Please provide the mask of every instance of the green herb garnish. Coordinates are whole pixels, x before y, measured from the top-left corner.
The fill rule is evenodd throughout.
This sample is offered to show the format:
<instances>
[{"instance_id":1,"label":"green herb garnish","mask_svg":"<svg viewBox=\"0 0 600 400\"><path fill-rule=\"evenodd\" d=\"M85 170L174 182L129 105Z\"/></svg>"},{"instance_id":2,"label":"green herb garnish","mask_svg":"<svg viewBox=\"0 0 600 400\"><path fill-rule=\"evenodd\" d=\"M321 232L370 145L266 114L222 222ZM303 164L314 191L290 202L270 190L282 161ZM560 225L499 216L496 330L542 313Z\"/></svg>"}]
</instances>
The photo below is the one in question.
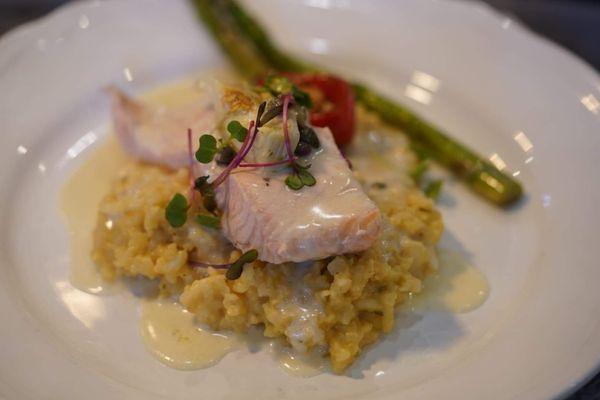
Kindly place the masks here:
<instances>
[{"instance_id":1,"label":"green herb garnish","mask_svg":"<svg viewBox=\"0 0 600 400\"><path fill-rule=\"evenodd\" d=\"M227 131L230 133L231 137L240 142L244 141L248 133L248 129L243 126L239 121L235 120L232 121L227 124Z\"/></svg>"},{"instance_id":2,"label":"green herb garnish","mask_svg":"<svg viewBox=\"0 0 600 400\"><path fill-rule=\"evenodd\" d=\"M264 112L260 119L259 126L263 126L274 118L281 114L283 110L283 102L280 97L275 97L267 101Z\"/></svg>"},{"instance_id":3,"label":"green herb garnish","mask_svg":"<svg viewBox=\"0 0 600 400\"><path fill-rule=\"evenodd\" d=\"M301 181L303 185L308 186L313 186L316 184L316 180L312 174L306 169L300 169L297 174Z\"/></svg>"},{"instance_id":4,"label":"green herb garnish","mask_svg":"<svg viewBox=\"0 0 600 400\"><path fill-rule=\"evenodd\" d=\"M257 250L253 249L248 251L243 254L234 262L231 265L227 271L226 276L227 280L235 280L239 278L243 272L243 268L245 264L250 263L256 260L258 256Z\"/></svg>"},{"instance_id":5,"label":"green herb garnish","mask_svg":"<svg viewBox=\"0 0 600 400\"><path fill-rule=\"evenodd\" d=\"M209 176L202 176L195 179L194 184L194 189L201 193L203 200L203 205L206 210L212 212L217 208L214 191L214 186L208 182Z\"/></svg>"},{"instance_id":6,"label":"green herb garnish","mask_svg":"<svg viewBox=\"0 0 600 400\"><path fill-rule=\"evenodd\" d=\"M290 189L295 190L300 190L304 185L300 177L296 173L292 173L294 174L290 174L285 180L285 183Z\"/></svg>"},{"instance_id":7,"label":"green herb garnish","mask_svg":"<svg viewBox=\"0 0 600 400\"><path fill-rule=\"evenodd\" d=\"M176 193L173 197L167 206L165 210L165 217L169 223L172 227L176 228L180 227L184 225L187 219L187 211L189 207L186 197L179 193Z\"/></svg>"},{"instance_id":8,"label":"green herb garnish","mask_svg":"<svg viewBox=\"0 0 600 400\"><path fill-rule=\"evenodd\" d=\"M312 106L312 101L309 95L305 92L301 90L296 86L294 85L292 88L292 95L294 98L295 102L299 105L307 108L311 108Z\"/></svg>"},{"instance_id":9,"label":"green herb garnish","mask_svg":"<svg viewBox=\"0 0 600 400\"><path fill-rule=\"evenodd\" d=\"M291 93L294 100L298 105L310 108L312 107L312 102L310 96L295 85L287 78L279 75L270 75L266 80L264 86L273 96L279 96L286 93Z\"/></svg>"},{"instance_id":10,"label":"green herb garnish","mask_svg":"<svg viewBox=\"0 0 600 400\"><path fill-rule=\"evenodd\" d=\"M302 124L298 124L299 131L300 135L299 141L309 144L312 148L317 149L320 147L320 142L314 130L310 127Z\"/></svg>"},{"instance_id":11,"label":"green herb garnish","mask_svg":"<svg viewBox=\"0 0 600 400\"><path fill-rule=\"evenodd\" d=\"M442 187L443 185L443 181L441 180L436 180L432 181L425 187L424 192L426 196L434 200L437 200L441 192Z\"/></svg>"},{"instance_id":12,"label":"green herb garnish","mask_svg":"<svg viewBox=\"0 0 600 400\"><path fill-rule=\"evenodd\" d=\"M220 218L211 215L207 215L201 214L196 217L196 222L201 225L210 228L216 229L220 229Z\"/></svg>"},{"instance_id":13,"label":"green herb garnish","mask_svg":"<svg viewBox=\"0 0 600 400\"><path fill-rule=\"evenodd\" d=\"M266 78L264 86L273 96L278 96L282 94L291 92L293 84L290 80L285 77L278 75L271 75Z\"/></svg>"},{"instance_id":14,"label":"green herb garnish","mask_svg":"<svg viewBox=\"0 0 600 400\"><path fill-rule=\"evenodd\" d=\"M416 184L419 184L422 178L424 173L425 173L429 166L429 163L427 159L422 159L419 163L414 166L409 173L411 177Z\"/></svg>"},{"instance_id":15,"label":"green herb garnish","mask_svg":"<svg viewBox=\"0 0 600 400\"><path fill-rule=\"evenodd\" d=\"M200 162L205 164L210 163L213 159L217 151L217 140L213 136L208 134L205 134L200 137L199 142L199 147L195 154L196 159Z\"/></svg>"},{"instance_id":16,"label":"green herb garnish","mask_svg":"<svg viewBox=\"0 0 600 400\"><path fill-rule=\"evenodd\" d=\"M316 184L316 180L312 174L308 170L310 167L310 165L304 166L294 163L293 168L294 168L294 172L286 177L285 183L290 189L295 190L299 190L305 186L313 186Z\"/></svg>"}]
</instances>

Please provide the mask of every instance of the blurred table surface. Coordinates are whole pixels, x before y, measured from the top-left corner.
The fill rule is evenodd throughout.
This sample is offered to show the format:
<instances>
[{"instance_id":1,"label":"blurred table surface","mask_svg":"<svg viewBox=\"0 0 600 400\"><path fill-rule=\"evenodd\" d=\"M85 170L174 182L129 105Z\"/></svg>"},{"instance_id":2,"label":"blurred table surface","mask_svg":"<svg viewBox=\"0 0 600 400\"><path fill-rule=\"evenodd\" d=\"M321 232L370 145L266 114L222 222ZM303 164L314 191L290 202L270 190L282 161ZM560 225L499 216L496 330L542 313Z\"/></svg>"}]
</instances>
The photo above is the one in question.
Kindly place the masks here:
<instances>
[{"instance_id":1,"label":"blurred table surface","mask_svg":"<svg viewBox=\"0 0 600 400\"><path fill-rule=\"evenodd\" d=\"M586 61L600 72L600 0L482 0L509 16L519 20L534 31L560 44ZM67 2L66 0L0 0L0 34L20 24L44 15L60 5ZM600 400L600 373L595 378L567 400Z\"/></svg>"}]
</instances>

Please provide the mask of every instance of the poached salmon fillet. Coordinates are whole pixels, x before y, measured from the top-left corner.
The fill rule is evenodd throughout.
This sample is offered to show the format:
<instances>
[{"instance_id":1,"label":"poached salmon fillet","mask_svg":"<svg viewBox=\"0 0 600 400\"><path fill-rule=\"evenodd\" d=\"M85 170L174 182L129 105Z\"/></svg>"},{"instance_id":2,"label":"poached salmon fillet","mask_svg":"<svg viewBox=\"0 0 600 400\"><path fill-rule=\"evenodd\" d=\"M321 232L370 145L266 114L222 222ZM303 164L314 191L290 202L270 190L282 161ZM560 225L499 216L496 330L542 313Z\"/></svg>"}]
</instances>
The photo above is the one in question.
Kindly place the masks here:
<instances>
[{"instance_id":1,"label":"poached salmon fillet","mask_svg":"<svg viewBox=\"0 0 600 400\"><path fill-rule=\"evenodd\" d=\"M317 183L295 191L286 185L285 180L290 168L286 166L235 168L215 191L216 204L222 212L221 227L224 234L236 248L245 251L256 249L261 260L272 263L297 262L322 259L330 256L363 251L370 247L379 234L381 223L380 210L367 196L353 174L338 148L328 128L314 128L320 147L304 158ZM188 166L189 154L186 138L187 129L193 129L195 144L200 135L209 132L214 135L224 115L222 98L209 91L204 98L173 108L159 109L134 100L116 89L111 89L113 118L116 132L124 149L133 156L144 161L175 169ZM269 154L281 152L283 132L258 133L255 148L264 150L264 142L275 148ZM195 176L209 176L212 181L225 167L212 161L206 164L195 163L193 170ZM298 142L297 129L290 129L294 147ZM245 162L257 162L250 153Z\"/></svg>"}]
</instances>

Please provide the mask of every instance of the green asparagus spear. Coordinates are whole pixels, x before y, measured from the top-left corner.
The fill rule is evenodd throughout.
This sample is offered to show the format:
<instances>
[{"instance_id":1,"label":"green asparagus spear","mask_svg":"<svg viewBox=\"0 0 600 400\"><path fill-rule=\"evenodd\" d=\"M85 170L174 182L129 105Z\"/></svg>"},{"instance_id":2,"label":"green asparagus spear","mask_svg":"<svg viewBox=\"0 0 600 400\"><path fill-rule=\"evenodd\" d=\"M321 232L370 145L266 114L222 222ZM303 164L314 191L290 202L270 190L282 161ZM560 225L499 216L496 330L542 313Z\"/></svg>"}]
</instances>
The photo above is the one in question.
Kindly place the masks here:
<instances>
[{"instance_id":1,"label":"green asparagus spear","mask_svg":"<svg viewBox=\"0 0 600 400\"><path fill-rule=\"evenodd\" d=\"M359 84L355 84L354 89L357 99L368 109L375 111L383 121L403 129L418 146L424 148L429 155L468 183L473 190L492 202L502 206L507 205L519 199L522 194L522 189L520 184L487 161L480 157L463 145L449 137L405 108Z\"/></svg>"},{"instance_id":2,"label":"green asparagus spear","mask_svg":"<svg viewBox=\"0 0 600 400\"><path fill-rule=\"evenodd\" d=\"M367 108L377 113L384 121L405 131L417 146L425 149L436 161L447 167L463 180L476 192L497 205L504 206L515 202L522 196L522 189L519 183L461 144L426 122L406 108L356 82L353 86L357 100ZM233 0L193 0L201 16L224 50L236 65L244 74L256 77L263 70L273 69L281 71L310 72L319 71L314 67L297 60L289 55L280 51L272 42L264 29ZM255 56L250 55L254 50ZM251 65L253 70L248 72Z\"/></svg>"},{"instance_id":3,"label":"green asparagus spear","mask_svg":"<svg viewBox=\"0 0 600 400\"><path fill-rule=\"evenodd\" d=\"M254 44L245 39L243 34L238 28L237 30L228 10L223 8L222 2L211 0L194 0L193 2L200 17L209 31L217 41L222 49L241 74L252 80L260 79L272 69L257 53Z\"/></svg>"}]
</instances>

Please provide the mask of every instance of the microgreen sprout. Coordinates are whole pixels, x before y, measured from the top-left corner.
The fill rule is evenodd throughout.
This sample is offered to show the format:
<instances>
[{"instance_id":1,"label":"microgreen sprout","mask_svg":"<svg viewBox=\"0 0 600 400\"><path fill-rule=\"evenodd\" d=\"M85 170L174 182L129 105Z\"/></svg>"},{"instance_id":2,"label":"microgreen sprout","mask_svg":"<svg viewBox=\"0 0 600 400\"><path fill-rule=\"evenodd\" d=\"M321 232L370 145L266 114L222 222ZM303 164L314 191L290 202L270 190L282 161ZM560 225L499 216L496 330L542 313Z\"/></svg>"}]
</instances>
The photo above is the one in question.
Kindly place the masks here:
<instances>
[{"instance_id":1,"label":"microgreen sprout","mask_svg":"<svg viewBox=\"0 0 600 400\"><path fill-rule=\"evenodd\" d=\"M257 250L253 249L242 254L236 261L232 263L226 274L226 278L230 280L234 280L238 279L241 275L243 271L243 267L248 263L254 262L257 258L258 254Z\"/></svg>"},{"instance_id":2,"label":"microgreen sprout","mask_svg":"<svg viewBox=\"0 0 600 400\"><path fill-rule=\"evenodd\" d=\"M194 260L188 260L189 265L192 267L201 267L206 268L211 267L217 269L227 269L226 276L227 280L234 280L238 279L241 275L243 271L243 267L248 263L254 262L258 257L258 253L256 249L251 249L240 256L237 260L232 263L222 264L215 264L202 262Z\"/></svg>"},{"instance_id":3,"label":"microgreen sprout","mask_svg":"<svg viewBox=\"0 0 600 400\"><path fill-rule=\"evenodd\" d=\"M411 177L416 184L420 183L424 174L427 170L429 166L429 162L427 158L423 158L425 159L422 159L411 169L409 173Z\"/></svg>"},{"instance_id":4,"label":"microgreen sprout","mask_svg":"<svg viewBox=\"0 0 600 400\"><path fill-rule=\"evenodd\" d=\"M431 182L425 187L424 191L425 195L433 200L437 200L441 192L441 191L443 185L443 181L441 180L435 180Z\"/></svg>"},{"instance_id":5,"label":"microgreen sprout","mask_svg":"<svg viewBox=\"0 0 600 400\"><path fill-rule=\"evenodd\" d=\"M205 134L200 137L199 142L199 147L195 154L196 159L201 163L206 164L210 163L213 159L217 151L217 141L213 135Z\"/></svg>"},{"instance_id":6,"label":"microgreen sprout","mask_svg":"<svg viewBox=\"0 0 600 400\"><path fill-rule=\"evenodd\" d=\"M297 121L300 134L300 148L295 155L292 149L288 124L289 108L292 103L306 103L302 96L306 94L298 89L285 78L270 78L268 88L276 97L268 102L262 102L258 108L256 118L245 128L239 121L233 120L228 123L227 128L231 139L236 140L242 143L237 154L230 144L231 140L217 140L213 135L205 134L199 138L199 147L195 154L195 158L199 163L208 164L214 160L225 167L213 181L209 182L209 176L202 176L194 179L194 156L192 152L192 131L188 128L188 148L190 183L191 191L190 198L193 204L195 200L194 191L201 192L204 208L209 212L214 214L217 207L215 196L215 189L227 179L232 170L238 167L268 167L284 165L289 165L293 171L285 180L286 185L294 190L298 190L305 186L312 186L316 184L316 179L308 170L310 166L303 166L298 163L296 156L304 156L309 154L312 148L316 148L320 146L318 138L313 130L303 122ZM287 157L284 161L244 163L244 159L252 147L259 133L259 128L280 114L282 114L284 140ZM165 211L166 218L173 227L180 227L184 225L187 219L187 212L190 207L185 197L177 193L170 202ZM221 226L219 218L214 215L198 215L196 221L202 225L217 229Z\"/></svg>"},{"instance_id":7,"label":"microgreen sprout","mask_svg":"<svg viewBox=\"0 0 600 400\"><path fill-rule=\"evenodd\" d=\"M165 210L165 217L171 226L175 228L178 228L184 225L187 219L187 211L190 206L187 201L186 197L179 193L176 193L171 200L167 206Z\"/></svg>"},{"instance_id":8,"label":"microgreen sprout","mask_svg":"<svg viewBox=\"0 0 600 400\"><path fill-rule=\"evenodd\" d=\"M277 75L270 75L265 81L264 87L275 97L288 93L292 95L296 103L307 108L312 108L312 102L310 96L305 92L301 90L288 79L285 77Z\"/></svg>"},{"instance_id":9,"label":"microgreen sprout","mask_svg":"<svg viewBox=\"0 0 600 400\"><path fill-rule=\"evenodd\" d=\"M248 129L247 129L238 121L234 120L230 122L229 122L227 126L227 131L230 133L231 137L240 142L244 142L245 137L248 133Z\"/></svg>"},{"instance_id":10,"label":"microgreen sprout","mask_svg":"<svg viewBox=\"0 0 600 400\"><path fill-rule=\"evenodd\" d=\"M201 214L196 217L196 222L201 225L210 228L219 230L220 226L220 218L216 217L217 216Z\"/></svg>"}]
</instances>

